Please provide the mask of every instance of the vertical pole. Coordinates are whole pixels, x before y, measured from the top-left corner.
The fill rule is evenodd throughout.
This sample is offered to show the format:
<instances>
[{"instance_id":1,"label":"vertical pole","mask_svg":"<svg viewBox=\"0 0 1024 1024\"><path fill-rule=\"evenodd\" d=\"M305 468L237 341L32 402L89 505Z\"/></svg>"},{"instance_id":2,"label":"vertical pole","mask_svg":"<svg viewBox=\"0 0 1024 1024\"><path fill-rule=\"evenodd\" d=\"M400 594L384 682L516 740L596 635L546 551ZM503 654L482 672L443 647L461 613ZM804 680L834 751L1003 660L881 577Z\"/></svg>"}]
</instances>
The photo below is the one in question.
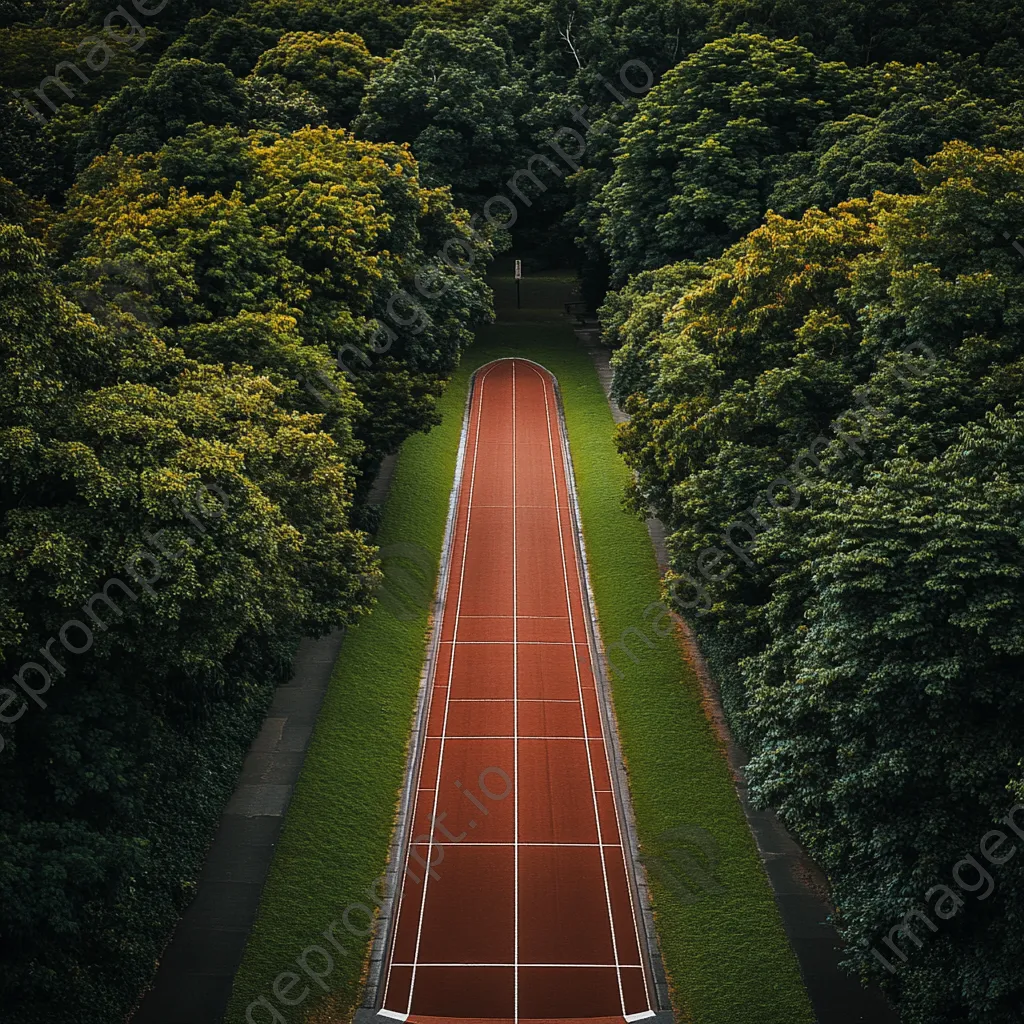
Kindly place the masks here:
<instances>
[{"instance_id":1,"label":"vertical pole","mask_svg":"<svg viewBox=\"0 0 1024 1024\"><path fill-rule=\"evenodd\" d=\"M518 279L516 280L517 298L517 309L521 308L520 280Z\"/></svg>"}]
</instances>

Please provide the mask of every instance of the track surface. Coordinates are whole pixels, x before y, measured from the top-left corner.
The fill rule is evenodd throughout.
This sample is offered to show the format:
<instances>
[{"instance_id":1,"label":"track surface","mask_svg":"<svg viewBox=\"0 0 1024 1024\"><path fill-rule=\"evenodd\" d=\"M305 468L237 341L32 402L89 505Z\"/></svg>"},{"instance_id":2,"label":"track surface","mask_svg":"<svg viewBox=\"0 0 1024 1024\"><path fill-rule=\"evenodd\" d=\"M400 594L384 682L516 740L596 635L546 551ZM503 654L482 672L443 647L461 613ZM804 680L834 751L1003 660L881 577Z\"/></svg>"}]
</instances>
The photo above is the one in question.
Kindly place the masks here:
<instances>
[{"instance_id":1,"label":"track surface","mask_svg":"<svg viewBox=\"0 0 1024 1024\"><path fill-rule=\"evenodd\" d=\"M459 499L450 549L450 568L413 805L412 834L385 978L382 1017L423 1022L448 1020L621 1022L653 1016L604 733L592 668L554 382L548 372L518 358L490 364L478 371L470 412Z\"/></svg>"}]
</instances>

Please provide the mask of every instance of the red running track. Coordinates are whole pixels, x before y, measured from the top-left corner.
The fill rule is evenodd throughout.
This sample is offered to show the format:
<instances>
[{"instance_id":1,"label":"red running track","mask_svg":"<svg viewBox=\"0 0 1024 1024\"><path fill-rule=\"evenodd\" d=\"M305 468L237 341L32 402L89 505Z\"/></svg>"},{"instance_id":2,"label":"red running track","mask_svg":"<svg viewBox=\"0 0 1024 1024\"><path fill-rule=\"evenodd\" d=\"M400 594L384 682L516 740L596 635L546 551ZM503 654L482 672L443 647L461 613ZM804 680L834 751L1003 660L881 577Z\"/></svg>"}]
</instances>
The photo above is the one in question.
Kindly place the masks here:
<instances>
[{"instance_id":1,"label":"red running track","mask_svg":"<svg viewBox=\"0 0 1024 1024\"><path fill-rule=\"evenodd\" d=\"M495 361L478 372L472 397L440 631L412 809L411 840L384 977L383 1018L418 1021L631 1021L652 1017L648 972L645 966L591 659L560 420L552 376L528 360Z\"/></svg>"}]
</instances>

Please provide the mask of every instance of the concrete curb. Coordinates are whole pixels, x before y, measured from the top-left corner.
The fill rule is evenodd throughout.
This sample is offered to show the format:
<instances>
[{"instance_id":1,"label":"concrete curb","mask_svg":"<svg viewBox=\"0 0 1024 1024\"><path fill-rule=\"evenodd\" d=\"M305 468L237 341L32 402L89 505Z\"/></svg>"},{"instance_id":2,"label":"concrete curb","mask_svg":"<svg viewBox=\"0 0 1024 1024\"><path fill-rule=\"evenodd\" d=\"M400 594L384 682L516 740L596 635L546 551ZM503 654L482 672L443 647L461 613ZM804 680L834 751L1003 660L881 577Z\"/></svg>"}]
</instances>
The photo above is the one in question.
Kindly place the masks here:
<instances>
[{"instance_id":1,"label":"concrete curb","mask_svg":"<svg viewBox=\"0 0 1024 1024\"><path fill-rule=\"evenodd\" d=\"M668 1021L674 1020L665 967L658 943L646 873L641 865L635 818L629 792L627 772L621 746L608 677L606 657L598 626L596 602L593 593L584 542L577 490L562 396L557 380L552 373L560 427L560 439L567 468L567 480L574 530L574 541L581 570L587 607L586 626L596 678L606 742L610 746L616 802L621 818L620 826L625 833L624 852L627 862L627 874L634 904L639 910L643 926L641 935L642 953L652 970L656 1009L655 1021L662 1016Z\"/></svg>"},{"instance_id":2,"label":"concrete curb","mask_svg":"<svg viewBox=\"0 0 1024 1024\"><path fill-rule=\"evenodd\" d=\"M401 800L385 875L385 895L375 922L368 969L362 1002L355 1012L353 1022L368 1022L376 1020L378 1007L383 1001L382 983L384 963L391 945L397 920L396 898L400 888L399 882L406 863L411 829L410 817L426 727L428 696L440 643L440 628L450 571L451 555L468 438L469 414L475 390L476 373L470 380L464 413L434 599L431 608L431 634L426 658L422 672Z\"/></svg>"}]
</instances>

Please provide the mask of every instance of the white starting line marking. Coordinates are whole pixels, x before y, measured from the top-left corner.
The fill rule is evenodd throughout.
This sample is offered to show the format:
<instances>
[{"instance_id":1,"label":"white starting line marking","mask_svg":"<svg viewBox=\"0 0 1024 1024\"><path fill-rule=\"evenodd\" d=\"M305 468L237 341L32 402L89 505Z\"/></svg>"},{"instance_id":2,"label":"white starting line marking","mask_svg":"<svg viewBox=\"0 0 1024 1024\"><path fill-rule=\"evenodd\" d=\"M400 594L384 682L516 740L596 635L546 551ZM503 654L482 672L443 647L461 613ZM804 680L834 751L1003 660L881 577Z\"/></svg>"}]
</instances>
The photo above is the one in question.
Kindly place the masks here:
<instances>
[{"instance_id":1,"label":"white starting line marking","mask_svg":"<svg viewBox=\"0 0 1024 1024\"><path fill-rule=\"evenodd\" d=\"M530 963L520 962L518 966L522 968L586 968L616 970L616 964L564 963ZM479 967L496 968L512 968L517 965L510 963L491 963L485 962L477 963L429 962L421 961L418 966L423 967L454 968L475 968ZM642 969L640 964L618 965L624 969ZM393 966L400 967L412 967L411 963L396 962Z\"/></svg>"}]
</instances>

